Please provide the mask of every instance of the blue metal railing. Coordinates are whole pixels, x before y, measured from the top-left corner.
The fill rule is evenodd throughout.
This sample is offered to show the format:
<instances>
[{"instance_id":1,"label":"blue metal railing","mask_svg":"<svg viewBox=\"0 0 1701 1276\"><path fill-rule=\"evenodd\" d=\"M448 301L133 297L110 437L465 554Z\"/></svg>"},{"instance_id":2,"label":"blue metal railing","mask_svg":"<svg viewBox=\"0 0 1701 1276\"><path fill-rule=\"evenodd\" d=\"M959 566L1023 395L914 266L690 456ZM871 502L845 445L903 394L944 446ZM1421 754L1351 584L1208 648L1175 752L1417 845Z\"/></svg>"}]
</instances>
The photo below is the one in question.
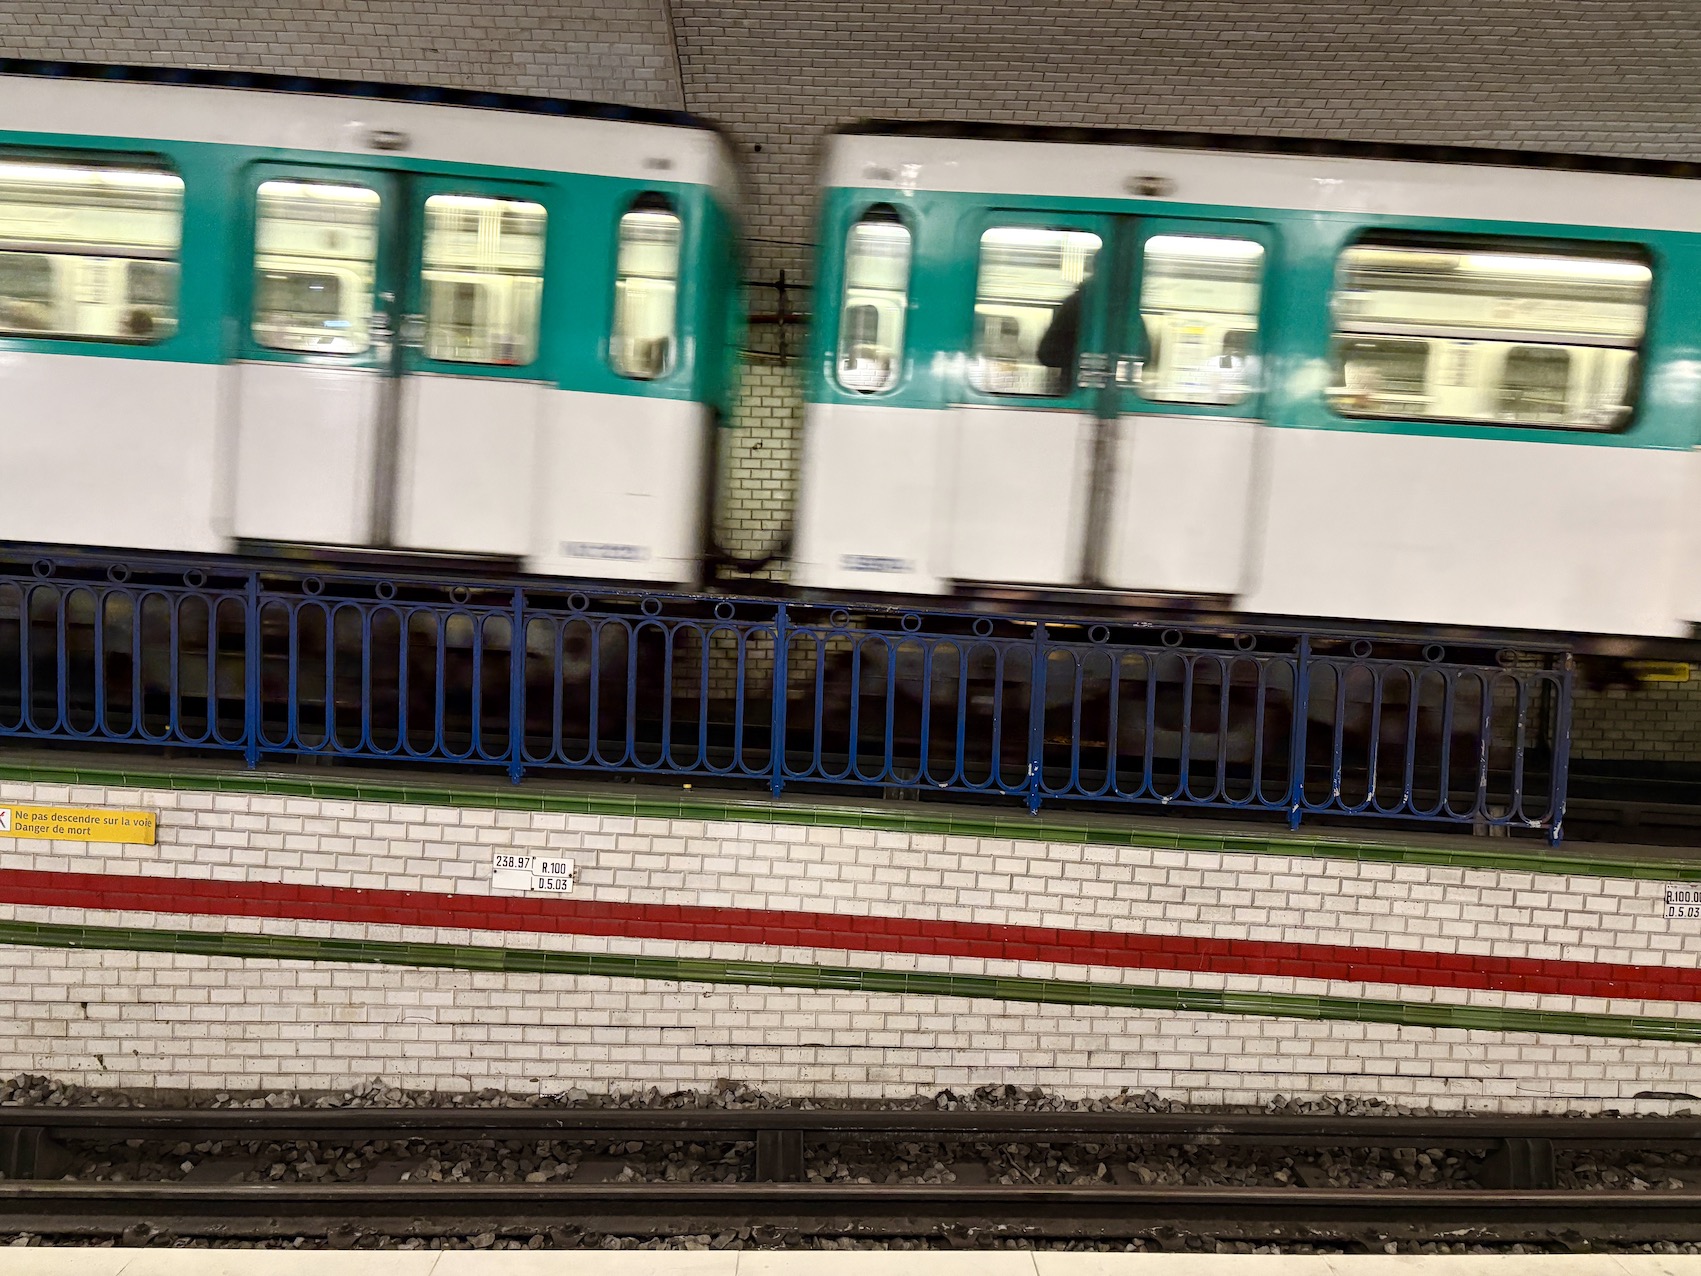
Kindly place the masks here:
<instances>
[{"instance_id":1,"label":"blue metal railing","mask_svg":"<svg viewBox=\"0 0 1701 1276\"><path fill-rule=\"evenodd\" d=\"M124 563L77 556L0 562L0 737L221 751L246 758L321 757L505 769L512 778L549 771L726 778L770 787L823 786L981 794L1041 803L1096 802L1279 812L1295 825L1313 813L1546 829L1556 842L1562 826L1572 688L1570 659L1563 651L1462 651L1320 634L1164 628L661 594L574 593L540 580L499 583L133 558Z\"/></svg>"}]
</instances>

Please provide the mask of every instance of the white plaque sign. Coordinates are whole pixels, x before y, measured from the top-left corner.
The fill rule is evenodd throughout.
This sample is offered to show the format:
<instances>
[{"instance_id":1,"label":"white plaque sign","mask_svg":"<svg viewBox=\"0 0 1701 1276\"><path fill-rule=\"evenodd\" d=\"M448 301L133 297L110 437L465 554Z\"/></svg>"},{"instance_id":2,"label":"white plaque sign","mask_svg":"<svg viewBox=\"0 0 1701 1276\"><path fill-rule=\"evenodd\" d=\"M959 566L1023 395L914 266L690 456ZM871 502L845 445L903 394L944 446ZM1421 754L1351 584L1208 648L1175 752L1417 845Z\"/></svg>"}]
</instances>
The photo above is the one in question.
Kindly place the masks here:
<instances>
[{"instance_id":1,"label":"white plaque sign","mask_svg":"<svg viewBox=\"0 0 1701 1276\"><path fill-rule=\"evenodd\" d=\"M1665 891L1665 917L1669 919L1686 919L1701 920L1701 884L1690 886L1666 886Z\"/></svg>"},{"instance_id":2,"label":"white plaque sign","mask_svg":"<svg viewBox=\"0 0 1701 1276\"><path fill-rule=\"evenodd\" d=\"M495 853L492 862L492 886L497 889L547 893L566 893L573 889L576 871L575 861L557 857Z\"/></svg>"}]
</instances>

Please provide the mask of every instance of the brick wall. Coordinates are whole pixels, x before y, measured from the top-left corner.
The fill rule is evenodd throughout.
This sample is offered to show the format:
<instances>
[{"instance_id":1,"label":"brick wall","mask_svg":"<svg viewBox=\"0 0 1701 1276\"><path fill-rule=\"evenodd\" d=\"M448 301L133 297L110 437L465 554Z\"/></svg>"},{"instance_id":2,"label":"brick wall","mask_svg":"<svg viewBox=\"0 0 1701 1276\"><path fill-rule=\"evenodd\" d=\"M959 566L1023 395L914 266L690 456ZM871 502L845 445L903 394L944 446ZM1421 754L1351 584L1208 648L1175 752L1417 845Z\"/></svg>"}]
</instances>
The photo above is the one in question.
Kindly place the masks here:
<instances>
[{"instance_id":1,"label":"brick wall","mask_svg":"<svg viewBox=\"0 0 1701 1276\"><path fill-rule=\"evenodd\" d=\"M1683 683L1652 683L1634 689L1616 688L1577 694L1573 717L1573 756L1582 760L1645 761L1701 766L1701 678L1694 677Z\"/></svg>"},{"instance_id":2,"label":"brick wall","mask_svg":"<svg viewBox=\"0 0 1701 1276\"><path fill-rule=\"evenodd\" d=\"M750 149L756 203L753 234L778 243L757 246L757 262L801 268L804 256L789 244L809 240L810 188L818 132L857 117L978 119L1049 124L1147 126L1695 157L1701 105L1701 8L1639 0L1603 5L1580 0L1506 0L1489 8L1461 0L1390 4L1369 0L1294 0L1252 7L1232 0L1148 0L1109 7L1080 0L1011 4L988 0L931 5L911 0L872 0L852 5L820 0L761 0L730 7L698 0L674 0L685 92L689 106L734 128Z\"/></svg>"},{"instance_id":3,"label":"brick wall","mask_svg":"<svg viewBox=\"0 0 1701 1276\"><path fill-rule=\"evenodd\" d=\"M1520 1034L1041 1006L925 996L727 990L689 983L339 966L312 962L239 961L196 955L0 949L0 1072L42 1074L90 1085L228 1090L273 1089L337 1090L380 1080L387 1085L465 1093L491 1087L518 1093L703 1088L729 1077L779 1094L824 1097L900 1097L1007 1082L1076 1097L1146 1091L1197 1103L1263 1104L1272 1098L1352 1095L1395 1103L1489 1110L1660 1110L1669 1105L1629 1100L1637 1090L1696 1086L1690 1047Z\"/></svg>"},{"instance_id":4,"label":"brick wall","mask_svg":"<svg viewBox=\"0 0 1701 1276\"><path fill-rule=\"evenodd\" d=\"M803 403L797 363L758 353L747 360L741 372L740 393L734 428L722 436L718 539L723 550L744 559L760 558L775 549L789 530L799 473ZM765 579L784 579L784 562L758 573Z\"/></svg>"},{"instance_id":5,"label":"brick wall","mask_svg":"<svg viewBox=\"0 0 1701 1276\"><path fill-rule=\"evenodd\" d=\"M330 1088L368 1080L452 1088L707 1085L723 1075L794 1094L889 1095L1013 1080L1079 1095L1130 1087L1198 1102L1260 1102L1275 1094L1356 1094L1497 1108L1627 1106L1640 1091L1701 1088L1701 973L1689 923L1664 919L1662 884L1601 865L1510 855L1224 836L1047 826L1013 837L968 822L927 831L876 809L704 804L691 815L645 813L641 799L560 798L504 808L484 789L422 801L365 786L345 797L249 792L2 780L0 800L157 809L157 847L0 839L0 1074L30 1070L103 1085ZM540 895L495 883L495 852L567 856L578 869L572 890Z\"/></svg>"},{"instance_id":6,"label":"brick wall","mask_svg":"<svg viewBox=\"0 0 1701 1276\"><path fill-rule=\"evenodd\" d=\"M593 3L407 3L402 0L278 0L261 6L188 1L170 5L119 2L10 0L0 7L0 56L268 71L511 91L673 109L683 106L672 33L663 0L612 5Z\"/></svg>"}]
</instances>

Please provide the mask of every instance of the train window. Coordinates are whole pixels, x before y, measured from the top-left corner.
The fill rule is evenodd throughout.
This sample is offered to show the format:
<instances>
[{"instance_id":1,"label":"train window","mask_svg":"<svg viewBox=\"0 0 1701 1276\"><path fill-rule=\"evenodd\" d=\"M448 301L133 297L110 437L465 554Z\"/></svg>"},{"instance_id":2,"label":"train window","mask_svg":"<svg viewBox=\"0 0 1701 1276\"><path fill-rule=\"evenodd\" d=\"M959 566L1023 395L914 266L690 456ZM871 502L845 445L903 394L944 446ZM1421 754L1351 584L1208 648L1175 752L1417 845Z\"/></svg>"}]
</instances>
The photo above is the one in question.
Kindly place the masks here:
<instances>
[{"instance_id":1,"label":"train window","mask_svg":"<svg viewBox=\"0 0 1701 1276\"><path fill-rule=\"evenodd\" d=\"M881 205L869 209L850 231L846 245L838 359L840 385L857 392L872 393L890 388L898 379L902 364L912 244L911 233L890 205Z\"/></svg>"},{"instance_id":2,"label":"train window","mask_svg":"<svg viewBox=\"0 0 1701 1276\"><path fill-rule=\"evenodd\" d=\"M1571 379L1572 351L1536 346L1516 346L1506 352L1505 363L1499 379L1500 415L1503 419L1524 421L1548 425L1562 425L1566 422L1568 391Z\"/></svg>"},{"instance_id":3,"label":"train window","mask_svg":"<svg viewBox=\"0 0 1701 1276\"><path fill-rule=\"evenodd\" d=\"M1076 360L1081 310L1081 294L1102 244L1098 235L1086 231L1025 226L1004 226L990 228L981 236L976 297L975 346L969 368L969 382L976 390L996 394L1058 396L1068 392Z\"/></svg>"},{"instance_id":4,"label":"train window","mask_svg":"<svg viewBox=\"0 0 1701 1276\"><path fill-rule=\"evenodd\" d=\"M1451 240L1440 242L1362 242L1347 249L1340 259L1334 298L1335 378L1329 401L1342 415L1609 430L1628 422L1635 398L1637 354L1645 327L1652 270L1638 251L1593 245L1587 255L1567 245L1537 250Z\"/></svg>"},{"instance_id":5,"label":"train window","mask_svg":"<svg viewBox=\"0 0 1701 1276\"><path fill-rule=\"evenodd\" d=\"M426 198L423 268L427 358L440 361L509 366L528 365L537 358L541 310L546 214L542 205L524 200L444 193Z\"/></svg>"},{"instance_id":6,"label":"train window","mask_svg":"<svg viewBox=\"0 0 1701 1276\"><path fill-rule=\"evenodd\" d=\"M252 337L259 345L277 350L340 355L361 354L371 347L370 330L381 196L372 189L355 185L281 179L262 182L257 193L255 284L251 322Z\"/></svg>"},{"instance_id":7,"label":"train window","mask_svg":"<svg viewBox=\"0 0 1701 1276\"><path fill-rule=\"evenodd\" d=\"M1361 338L1342 338L1335 343L1342 385L1331 393L1336 409L1348 415L1422 416L1428 414L1431 345L1417 340Z\"/></svg>"},{"instance_id":8,"label":"train window","mask_svg":"<svg viewBox=\"0 0 1701 1276\"><path fill-rule=\"evenodd\" d=\"M1143 247L1140 306L1149 349L1139 380L1139 394L1149 401L1219 405L1240 403L1256 383L1255 344L1264 249L1260 244L1243 238L1166 234L1149 237Z\"/></svg>"},{"instance_id":9,"label":"train window","mask_svg":"<svg viewBox=\"0 0 1701 1276\"><path fill-rule=\"evenodd\" d=\"M150 344L171 337L177 325L176 261L181 241L183 182L176 174L161 169L80 162L0 160L0 334ZM142 267L156 268L151 283L138 298L133 282Z\"/></svg>"},{"instance_id":10,"label":"train window","mask_svg":"<svg viewBox=\"0 0 1701 1276\"><path fill-rule=\"evenodd\" d=\"M651 194L640 197L619 221L616 290L609 356L616 371L627 377L646 380L658 378L673 365L675 339L677 287L681 251L682 221L664 196Z\"/></svg>"}]
</instances>

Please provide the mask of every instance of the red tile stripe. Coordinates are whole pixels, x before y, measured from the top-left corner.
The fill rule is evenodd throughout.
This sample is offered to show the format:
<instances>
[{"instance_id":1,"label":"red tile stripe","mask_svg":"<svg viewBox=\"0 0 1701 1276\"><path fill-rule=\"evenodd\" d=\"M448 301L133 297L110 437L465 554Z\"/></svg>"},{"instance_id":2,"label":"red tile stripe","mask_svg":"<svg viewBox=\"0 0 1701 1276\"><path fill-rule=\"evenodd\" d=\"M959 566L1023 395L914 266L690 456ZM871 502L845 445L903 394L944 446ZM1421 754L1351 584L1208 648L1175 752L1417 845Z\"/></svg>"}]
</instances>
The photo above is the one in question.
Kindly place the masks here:
<instances>
[{"instance_id":1,"label":"red tile stripe","mask_svg":"<svg viewBox=\"0 0 1701 1276\"><path fill-rule=\"evenodd\" d=\"M550 933L968 957L1091 966L1170 970L1658 1001L1701 1002L1701 969L1454 954L1421 950L1202 938L1131 932L995 925L898 917L311 886L271 881L240 882L0 869L0 902L47 907L297 919L347 923Z\"/></svg>"}]
</instances>

